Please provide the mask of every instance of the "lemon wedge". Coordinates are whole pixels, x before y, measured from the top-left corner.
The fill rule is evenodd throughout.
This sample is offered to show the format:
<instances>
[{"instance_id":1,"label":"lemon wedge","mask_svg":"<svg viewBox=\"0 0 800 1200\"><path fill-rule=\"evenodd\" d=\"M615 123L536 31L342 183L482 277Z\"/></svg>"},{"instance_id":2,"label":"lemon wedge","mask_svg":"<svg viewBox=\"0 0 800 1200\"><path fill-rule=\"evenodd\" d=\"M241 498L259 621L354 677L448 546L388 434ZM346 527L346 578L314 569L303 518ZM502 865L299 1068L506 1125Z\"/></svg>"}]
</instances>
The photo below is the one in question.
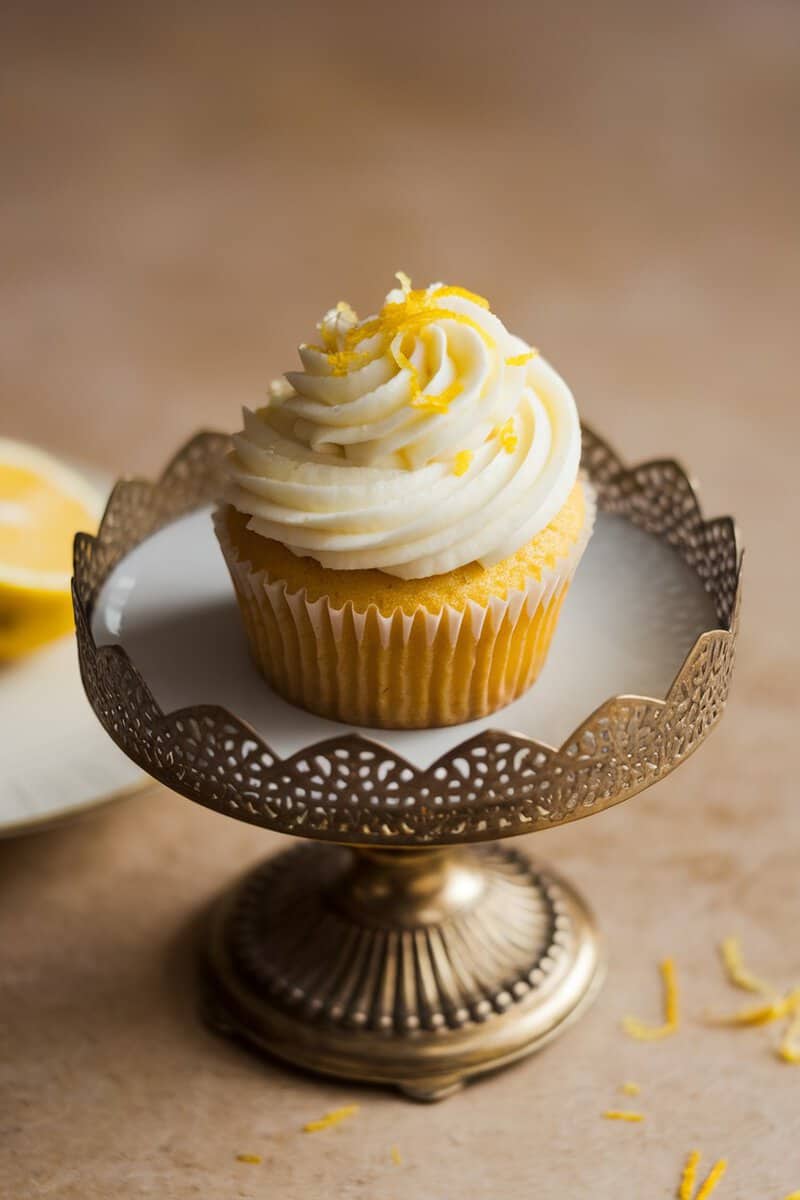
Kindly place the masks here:
<instances>
[{"instance_id":1,"label":"lemon wedge","mask_svg":"<svg viewBox=\"0 0 800 1200\"><path fill-rule=\"evenodd\" d=\"M102 511L102 496L81 476L45 452L29 445L0 437L0 661L13 659L71 630L73 621L70 588L73 537L77 530L95 531Z\"/></svg>"}]
</instances>

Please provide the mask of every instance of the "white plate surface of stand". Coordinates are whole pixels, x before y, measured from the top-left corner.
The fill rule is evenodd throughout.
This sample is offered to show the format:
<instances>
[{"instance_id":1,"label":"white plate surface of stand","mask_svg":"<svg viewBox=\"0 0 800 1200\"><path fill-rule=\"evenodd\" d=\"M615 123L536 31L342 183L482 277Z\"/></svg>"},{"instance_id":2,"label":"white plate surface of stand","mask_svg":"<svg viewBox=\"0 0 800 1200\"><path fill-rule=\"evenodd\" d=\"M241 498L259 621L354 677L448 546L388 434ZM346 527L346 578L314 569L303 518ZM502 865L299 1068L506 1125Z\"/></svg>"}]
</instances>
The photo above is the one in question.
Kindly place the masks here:
<instances>
[{"instance_id":1,"label":"white plate surface of stand","mask_svg":"<svg viewBox=\"0 0 800 1200\"><path fill-rule=\"evenodd\" d=\"M472 723L424 731L387 730L348 726L310 714L282 700L269 687L250 660L232 586L212 528L209 508L192 513L164 528L128 555L108 578L94 610L93 631L97 644L121 643L164 712L199 704L219 705L251 725L276 754L284 757L352 729L389 747L422 769L482 729L499 729L518 733L557 747L608 697L628 694L663 698L698 635L718 625L711 600L698 578L675 551L622 518L600 513L594 534L566 600L546 666L533 688L509 707Z\"/></svg>"}]
</instances>

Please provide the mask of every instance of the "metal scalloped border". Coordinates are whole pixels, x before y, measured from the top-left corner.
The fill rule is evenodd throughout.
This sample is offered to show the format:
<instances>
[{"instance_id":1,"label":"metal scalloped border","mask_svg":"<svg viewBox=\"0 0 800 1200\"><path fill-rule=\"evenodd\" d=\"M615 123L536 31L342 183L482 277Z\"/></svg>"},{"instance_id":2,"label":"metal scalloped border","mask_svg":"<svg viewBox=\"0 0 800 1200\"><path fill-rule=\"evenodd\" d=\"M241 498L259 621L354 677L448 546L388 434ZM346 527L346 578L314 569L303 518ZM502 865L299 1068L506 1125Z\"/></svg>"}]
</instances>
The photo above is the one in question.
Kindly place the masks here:
<instances>
[{"instance_id":1,"label":"metal scalloped border","mask_svg":"<svg viewBox=\"0 0 800 1200\"><path fill-rule=\"evenodd\" d=\"M615 695L586 718L558 749L508 731L488 730L469 738L422 771L375 739L356 733L333 736L283 760L243 721L220 706L202 705L164 713L121 646L96 646L91 629L91 611L105 580L120 560L148 536L218 495L226 435L200 432L176 454L158 481L124 480L114 487L96 537L81 533L75 538L73 594L81 675L90 704L113 740L143 769L170 788L214 810L279 832L361 845L430 845L489 840L553 827L611 807L667 775L701 743L722 715L733 665L741 591L741 554L732 518L704 519L695 487L679 463L665 458L627 468L605 441L584 426L583 464L596 486L601 509L619 514L675 547L712 595L720 625L697 638L664 698Z\"/></svg>"}]
</instances>

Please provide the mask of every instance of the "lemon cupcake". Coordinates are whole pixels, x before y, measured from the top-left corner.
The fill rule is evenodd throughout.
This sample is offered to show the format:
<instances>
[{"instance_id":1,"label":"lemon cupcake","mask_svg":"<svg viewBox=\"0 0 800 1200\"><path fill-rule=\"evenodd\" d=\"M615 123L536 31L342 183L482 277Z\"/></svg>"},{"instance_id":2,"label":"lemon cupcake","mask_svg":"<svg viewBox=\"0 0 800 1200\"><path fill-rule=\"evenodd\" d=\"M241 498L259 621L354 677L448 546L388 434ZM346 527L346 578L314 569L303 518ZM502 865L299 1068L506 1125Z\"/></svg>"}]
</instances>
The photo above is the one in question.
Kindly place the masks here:
<instances>
[{"instance_id":1,"label":"lemon cupcake","mask_svg":"<svg viewBox=\"0 0 800 1200\"><path fill-rule=\"evenodd\" d=\"M595 501L587 481L579 477L580 426L572 393L536 350L508 332L484 299L458 287L437 284L415 291L404 275L390 293L378 314L363 321L342 301L320 322L321 344L300 346L303 369L272 385L268 406L244 415L244 430L233 438L225 502L215 515L216 531L234 583L253 657L269 682L286 699L324 716L361 725L414 728L452 724L478 718L513 701L534 682L544 663L565 594L592 531Z\"/></svg>"}]
</instances>

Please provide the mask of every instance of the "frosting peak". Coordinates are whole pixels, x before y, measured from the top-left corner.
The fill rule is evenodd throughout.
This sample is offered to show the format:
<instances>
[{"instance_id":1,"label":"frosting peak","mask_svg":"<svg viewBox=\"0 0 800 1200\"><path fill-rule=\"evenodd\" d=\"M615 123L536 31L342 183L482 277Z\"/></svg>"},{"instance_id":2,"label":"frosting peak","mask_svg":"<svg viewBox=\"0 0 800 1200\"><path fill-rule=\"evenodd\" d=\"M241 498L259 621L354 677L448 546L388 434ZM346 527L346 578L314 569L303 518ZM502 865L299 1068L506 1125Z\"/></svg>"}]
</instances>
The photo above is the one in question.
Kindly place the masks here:
<instances>
[{"instance_id":1,"label":"frosting peak","mask_svg":"<svg viewBox=\"0 0 800 1200\"><path fill-rule=\"evenodd\" d=\"M405 579L442 573L475 560L488 567L513 553L548 524L565 502L578 474L581 433L574 401L564 382L533 348L509 333L483 298L464 289L437 284L418 290L399 272L400 286L390 291L379 313L362 321L345 301L328 310L319 325L321 345L301 345L302 371L290 372L270 389L270 404L254 413L245 411L245 429L235 437L229 469L228 501L250 517L249 528L333 569L376 568Z\"/></svg>"}]
</instances>

